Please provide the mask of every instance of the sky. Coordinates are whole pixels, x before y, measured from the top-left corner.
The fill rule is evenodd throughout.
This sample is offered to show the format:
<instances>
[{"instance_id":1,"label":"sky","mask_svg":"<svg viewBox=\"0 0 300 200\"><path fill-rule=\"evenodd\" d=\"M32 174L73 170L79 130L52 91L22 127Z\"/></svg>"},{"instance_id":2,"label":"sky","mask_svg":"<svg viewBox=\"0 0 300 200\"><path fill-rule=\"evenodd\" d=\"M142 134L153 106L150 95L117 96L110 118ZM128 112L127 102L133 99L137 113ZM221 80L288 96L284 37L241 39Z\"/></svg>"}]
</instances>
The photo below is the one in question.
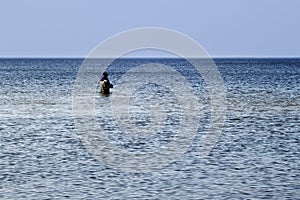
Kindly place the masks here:
<instances>
[{"instance_id":1,"label":"sky","mask_svg":"<svg viewBox=\"0 0 300 200\"><path fill-rule=\"evenodd\" d=\"M99 0L0 0L0 57L86 57L92 49L109 37L129 29L147 27L158 27L172 29L183 33L191 37L204 47L210 56L215 57L300 57L300 0L108 0L104 1Z\"/></svg>"}]
</instances>

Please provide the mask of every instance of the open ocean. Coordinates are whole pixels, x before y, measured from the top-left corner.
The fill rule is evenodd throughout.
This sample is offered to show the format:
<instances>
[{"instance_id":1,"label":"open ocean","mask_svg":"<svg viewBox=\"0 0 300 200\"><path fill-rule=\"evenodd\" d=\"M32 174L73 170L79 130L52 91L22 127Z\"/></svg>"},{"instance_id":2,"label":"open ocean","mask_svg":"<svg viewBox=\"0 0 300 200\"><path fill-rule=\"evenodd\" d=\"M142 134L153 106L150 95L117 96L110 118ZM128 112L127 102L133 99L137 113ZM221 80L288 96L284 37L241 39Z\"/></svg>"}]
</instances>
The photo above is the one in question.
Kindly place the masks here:
<instances>
[{"instance_id":1,"label":"open ocean","mask_svg":"<svg viewBox=\"0 0 300 200\"><path fill-rule=\"evenodd\" d=\"M175 161L162 168L143 172L129 172L114 168L95 158L83 143L76 130L72 107L74 82L83 59L0 59L0 200L23 199L300 199L300 59L235 59L214 59L223 79L226 92L227 110L225 122L220 136L215 146L206 157L200 159L195 155L201 139L201 135L206 131L209 121L209 97L205 89L205 84L199 75L189 68L189 64L181 59L121 59L114 62L108 69L110 81L116 86L122 74L132 67L147 63L159 63L173 67L185 77L204 106L197 134L190 147ZM174 133L179 128L180 108L173 105L175 97L159 84L159 79L157 84L150 84L136 89L133 107L141 107L155 101L170 110L169 122L164 129L165 134L145 140L132 138L127 134L122 134L112 120L103 117L104 105L109 105L114 89L109 97L101 97L97 91L99 86L95 84L95 109L98 122L114 145L129 152L143 152L154 151L174 139ZM150 121L147 111L133 114L131 118L142 127ZM151 90L156 95L148 98ZM170 78L167 72L165 78Z\"/></svg>"}]
</instances>

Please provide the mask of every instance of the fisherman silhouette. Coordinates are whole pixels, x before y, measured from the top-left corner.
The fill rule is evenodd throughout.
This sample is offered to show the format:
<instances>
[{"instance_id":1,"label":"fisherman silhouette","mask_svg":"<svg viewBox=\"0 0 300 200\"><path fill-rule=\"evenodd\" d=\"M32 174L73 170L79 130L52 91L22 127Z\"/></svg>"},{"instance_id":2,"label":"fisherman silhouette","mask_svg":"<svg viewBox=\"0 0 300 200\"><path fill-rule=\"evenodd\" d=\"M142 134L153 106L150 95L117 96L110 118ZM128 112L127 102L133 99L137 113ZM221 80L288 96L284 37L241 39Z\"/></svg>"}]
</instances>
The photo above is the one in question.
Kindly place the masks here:
<instances>
[{"instance_id":1,"label":"fisherman silhouette","mask_svg":"<svg viewBox=\"0 0 300 200\"><path fill-rule=\"evenodd\" d=\"M112 86L114 85L110 84L110 82L108 78L108 74L109 75L106 71L105 73L104 71L103 76L100 81L100 93L105 94L109 94L110 90L110 88L114 87Z\"/></svg>"}]
</instances>

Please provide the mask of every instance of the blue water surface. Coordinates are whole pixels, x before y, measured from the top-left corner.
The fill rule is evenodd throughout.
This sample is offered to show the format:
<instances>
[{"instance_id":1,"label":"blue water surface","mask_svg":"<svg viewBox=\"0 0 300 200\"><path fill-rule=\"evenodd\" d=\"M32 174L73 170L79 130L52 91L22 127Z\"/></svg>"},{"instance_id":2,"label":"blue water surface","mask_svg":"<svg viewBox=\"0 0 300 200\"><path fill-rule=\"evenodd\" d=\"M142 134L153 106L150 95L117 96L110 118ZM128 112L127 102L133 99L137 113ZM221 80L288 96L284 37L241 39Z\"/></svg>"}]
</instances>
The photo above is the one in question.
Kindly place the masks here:
<instances>
[{"instance_id":1,"label":"blue water surface","mask_svg":"<svg viewBox=\"0 0 300 200\"><path fill-rule=\"evenodd\" d=\"M162 168L145 172L128 172L114 168L95 158L82 142L76 130L72 108L73 87L78 71L84 59L0 59L0 199L207 199L298 199L300 194L300 59L215 59L226 89L227 109L226 118L220 138L208 156L200 159L196 156L201 136L208 129L210 117L209 96L202 78L188 62L182 59L118 59L107 69L111 82L116 84L125 72L131 68L142 64L157 63L169 66L181 73L191 85L199 99L204 106L201 111L198 133L190 147L177 160ZM107 132L107 136L116 147L132 152L149 152L167 144L173 140L180 125L179 120L182 115L174 95L168 92L168 88L160 85L159 81L137 89L131 103L133 107L144 106L153 102L149 96L151 90L159 100L161 105L169 109L169 122L160 136L143 139L131 138L119 130L117 125L103 116L103 101L109 102L113 94L108 97L101 97L97 90L99 86L95 84L95 107L99 125ZM145 126L151 119L146 111L131 113L132 118L139 126ZM100 78L102 72L94 74ZM170 78L168 73L165 78Z\"/></svg>"}]
</instances>

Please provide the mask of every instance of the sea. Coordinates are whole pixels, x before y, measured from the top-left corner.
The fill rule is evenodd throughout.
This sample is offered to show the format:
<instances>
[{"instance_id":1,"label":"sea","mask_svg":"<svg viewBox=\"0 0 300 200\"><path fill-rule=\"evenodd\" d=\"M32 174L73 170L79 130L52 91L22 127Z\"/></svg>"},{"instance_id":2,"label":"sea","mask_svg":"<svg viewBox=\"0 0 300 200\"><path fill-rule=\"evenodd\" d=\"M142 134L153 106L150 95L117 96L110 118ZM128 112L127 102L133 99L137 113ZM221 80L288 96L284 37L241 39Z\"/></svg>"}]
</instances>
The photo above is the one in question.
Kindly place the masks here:
<instances>
[{"instance_id":1,"label":"sea","mask_svg":"<svg viewBox=\"0 0 300 200\"><path fill-rule=\"evenodd\" d=\"M110 95L100 95L99 90L99 80L103 71L91 71L94 81L86 80L92 87L86 87L89 97L84 96L85 84L81 84L83 105L81 111L77 112L81 101L76 101L81 94L75 91L80 86L79 71L83 67L84 59L46 58L1 58L0 63L0 200L25 199L195 199L300 199L300 58L217 58L213 60L217 69L216 75L207 80L214 82L218 76L222 87L218 91L224 95L222 102L214 103L214 96L220 94L212 92L206 79L187 60L179 58L132 58L116 59L105 68L113 85ZM212 126L217 133L201 157L198 149L208 137L201 137L207 134ZM123 88L130 88L127 99L118 93ZM80 121L82 110L86 110L89 121ZM151 71L152 75L146 69L154 69L156 65L161 70L166 66L172 70ZM224 117L218 118L211 117L219 114ZM222 107L222 113L214 112ZM181 88L185 91L184 96L180 93Z\"/></svg>"}]
</instances>

